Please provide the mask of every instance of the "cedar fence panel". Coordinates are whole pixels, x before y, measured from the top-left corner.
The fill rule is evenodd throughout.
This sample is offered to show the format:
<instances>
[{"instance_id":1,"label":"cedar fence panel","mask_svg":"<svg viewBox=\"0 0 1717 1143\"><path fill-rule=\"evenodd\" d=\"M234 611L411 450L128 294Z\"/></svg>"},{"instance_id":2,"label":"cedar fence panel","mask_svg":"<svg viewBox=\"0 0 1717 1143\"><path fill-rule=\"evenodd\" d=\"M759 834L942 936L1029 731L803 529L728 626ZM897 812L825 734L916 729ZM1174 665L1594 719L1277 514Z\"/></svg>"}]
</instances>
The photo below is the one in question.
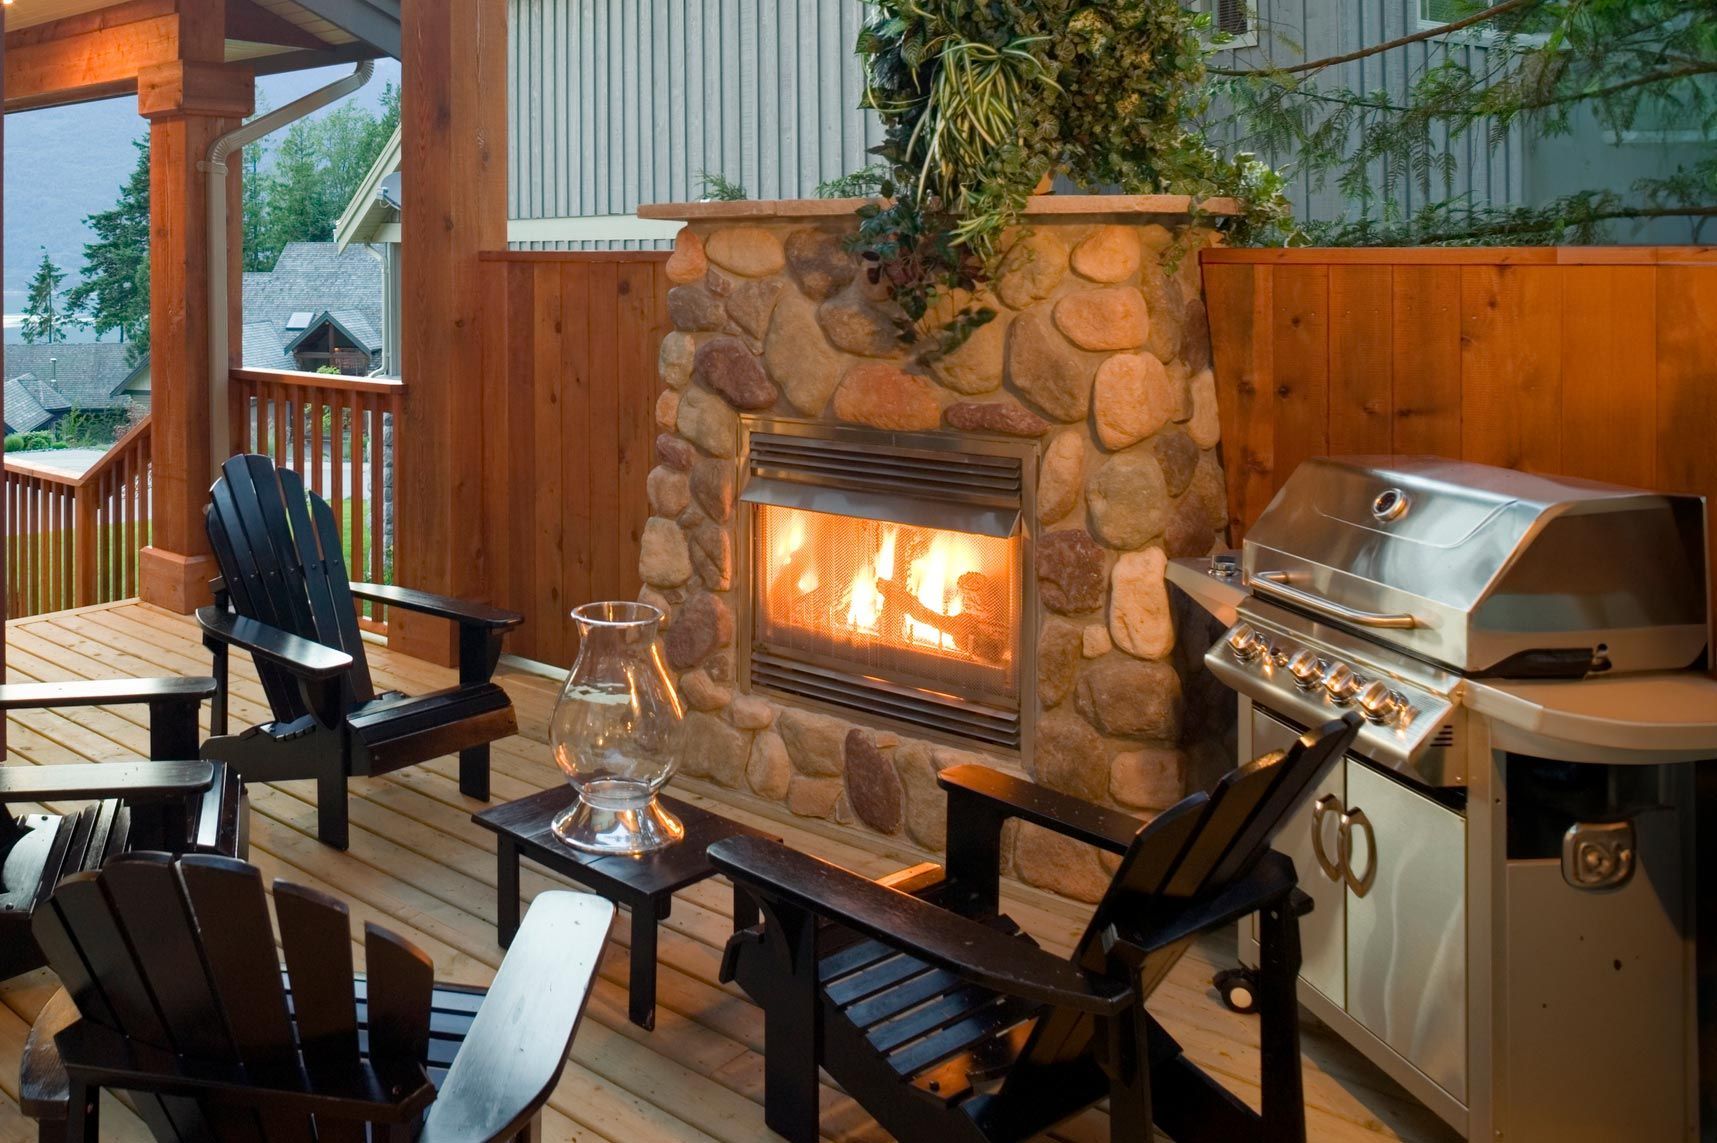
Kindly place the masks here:
<instances>
[{"instance_id":1,"label":"cedar fence panel","mask_svg":"<svg viewBox=\"0 0 1717 1143\"><path fill-rule=\"evenodd\" d=\"M642 528L650 514L645 479L653 463L658 347L668 328L664 251L511 251L484 254L493 318L485 324L483 467L485 581L493 604L525 613L526 623L507 640L507 651L547 663L568 666L576 652L576 632L567 612L581 603L603 599L636 599L640 586L637 569Z\"/></svg>"},{"instance_id":2,"label":"cedar fence panel","mask_svg":"<svg viewBox=\"0 0 1717 1143\"><path fill-rule=\"evenodd\" d=\"M1297 463L1308 456L1351 453L1429 453L1529 470L1703 495L1717 503L1717 247L1618 247L1614 248L1206 250L1202 257L1227 472L1231 542L1237 544ZM1710 564L1717 567L1716 534Z\"/></svg>"}]
</instances>

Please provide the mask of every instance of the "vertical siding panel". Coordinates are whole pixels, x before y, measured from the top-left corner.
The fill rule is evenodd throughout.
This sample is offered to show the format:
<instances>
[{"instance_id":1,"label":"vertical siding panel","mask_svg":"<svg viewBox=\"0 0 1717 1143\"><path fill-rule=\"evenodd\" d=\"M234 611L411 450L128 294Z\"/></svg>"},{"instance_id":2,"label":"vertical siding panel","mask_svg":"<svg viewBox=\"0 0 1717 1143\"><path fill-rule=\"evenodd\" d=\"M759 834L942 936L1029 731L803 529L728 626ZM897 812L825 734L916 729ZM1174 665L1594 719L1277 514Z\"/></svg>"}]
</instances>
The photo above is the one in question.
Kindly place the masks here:
<instances>
[{"instance_id":1,"label":"vertical siding panel","mask_svg":"<svg viewBox=\"0 0 1717 1143\"><path fill-rule=\"evenodd\" d=\"M1392 327L1397 333L1393 339L1391 376L1393 417L1392 452L1404 454L1461 455L1461 268L1453 266L1397 265L1393 270Z\"/></svg>"},{"instance_id":2,"label":"vertical siding panel","mask_svg":"<svg viewBox=\"0 0 1717 1143\"><path fill-rule=\"evenodd\" d=\"M1273 305L1274 343L1272 348L1275 437L1272 455L1277 480L1285 479L1304 458L1329 453L1329 267L1320 265L1282 265L1275 269Z\"/></svg>"},{"instance_id":3,"label":"vertical siding panel","mask_svg":"<svg viewBox=\"0 0 1717 1143\"><path fill-rule=\"evenodd\" d=\"M1698 493L1710 498L1717 494L1717 450L1712 443L1717 436L1717 380L1711 366L1711 346L1717 343L1717 266L1662 266L1657 270L1656 309L1657 407L1658 442L1655 481L1666 490ZM1710 549L1708 568L1717 568L1717 529L1708 529Z\"/></svg>"},{"instance_id":4,"label":"vertical siding panel","mask_svg":"<svg viewBox=\"0 0 1717 1143\"><path fill-rule=\"evenodd\" d=\"M1561 272L1557 267L1496 265L1462 267L1462 354L1463 458L1535 471L1558 472L1561 459Z\"/></svg>"},{"instance_id":5,"label":"vertical siding panel","mask_svg":"<svg viewBox=\"0 0 1717 1143\"><path fill-rule=\"evenodd\" d=\"M1649 266L1592 266L1570 266L1560 271L1563 277L1562 452L1564 474L1649 488L1655 483L1657 346L1655 338L1644 335L1656 322L1656 268Z\"/></svg>"},{"instance_id":6,"label":"vertical siding panel","mask_svg":"<svg viewBox=\"0 0 1717 1143\"><path fill-rule=\"evenodd\" d=\"M1393 348L1392 271L1388 266L1333 266L1329 267L1329 449L1336 454L1390 452L1393 415L1391 377Z\"/></svg>"},{"instance_id":7,"label":"vertical siding panel","mask_svg":"<svg viewBox=\"0 0 1717 1143\"><path fill-rule=\"evenodd\" d=\"M1240 537L1232 528L1248 523L1245 496L1248 486L1247 474L1251 472L1254 448L1246 429L1253 419L1249 414L1258 388L1254 330L1256 283L1269 269L1247 265L1206 265L1203 269L1207 304L1213 315L1223 315L1211 323L1213 367L1218 391L1218 408L1221 431L1221 453L1227 477L1228 504L1231 529L1230 542L1238 543Z\"/></svg>"}]
</instances>

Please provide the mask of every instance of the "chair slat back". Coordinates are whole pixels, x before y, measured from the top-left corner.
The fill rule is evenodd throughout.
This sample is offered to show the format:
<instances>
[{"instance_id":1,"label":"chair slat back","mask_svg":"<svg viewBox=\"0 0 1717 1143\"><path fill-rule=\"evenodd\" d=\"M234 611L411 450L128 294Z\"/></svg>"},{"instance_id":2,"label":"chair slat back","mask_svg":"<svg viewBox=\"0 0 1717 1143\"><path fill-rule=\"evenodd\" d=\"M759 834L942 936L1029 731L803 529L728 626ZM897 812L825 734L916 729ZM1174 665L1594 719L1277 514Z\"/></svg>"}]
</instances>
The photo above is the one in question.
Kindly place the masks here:
<instances>
[{"instance_id":1,"label":"chair slat back","mask_svg":"<svg viewBox=\"0 0 1717 1143\"><path fill-rule=\"evenodd\" d=\"M345 682L348 707L375 697L334 517L324 499L306 490L298 473L276 467L268 457L251 454L232 457L222 467L222 477L214 484L204 521L235 611L243 615L348 653L354 660ZM257 664L276 719L288 721L306 713L301 694L289 676L275 668Z\"/></svg>"},{"instance_id":2,"label":"chair slat back","mask_svg":"<svg viewBox=\"0 0 1717 1143\"><path fill-rule=\"evenodd\" d=\"M372 977L365 983L371 1023L369 1053L361 1052L349 914L343 903L322 893L280 881L274 882L275 914L292 990L289 1008L260 872L244 862L218 856L133 853L111 859L100 872L68 877L33 919L37 938L85 1020L112 1030L135 1044L197 1063L243 1067L247 1075L274 1088L360 1090L366 1061L386 1089L411 1090L421 1083L427 1056L434 966L422 952L386 930L366 926L366 948ZM365 1139L363 1124L282 1111L264 1101L245 1106L139 1093L138 1104L156 1138L342 1143Z\"/></svg>"},{"instance_id":3,"label":"chair slat back","mask_svg":"<svg viewBox=\"0 0 1717 1143\"><path fill-rule=\"evenodd\" d=\"M1304 733L1289 750L1270 753L1228 772L1209 794L1195 793L1161 814L1138 832L1073 953L1073 961L1093 973L1111 970L1106 939L1112 928L1126 937L1148 941L1154 918L1169 919L1178 905L1208 897L1250 873L1267 850L1270 838L1295 804L1346 750L1359 729L1357 715ZM1063 1064L1091 1050L1095 1025L1090 1018L1057 1011L1040 1020L1022 1055L1020 1076ZM1190 937L1152 953L1137 971L1141 999L1155 989L1191 943Z\"/></svg>"}]
</instances>

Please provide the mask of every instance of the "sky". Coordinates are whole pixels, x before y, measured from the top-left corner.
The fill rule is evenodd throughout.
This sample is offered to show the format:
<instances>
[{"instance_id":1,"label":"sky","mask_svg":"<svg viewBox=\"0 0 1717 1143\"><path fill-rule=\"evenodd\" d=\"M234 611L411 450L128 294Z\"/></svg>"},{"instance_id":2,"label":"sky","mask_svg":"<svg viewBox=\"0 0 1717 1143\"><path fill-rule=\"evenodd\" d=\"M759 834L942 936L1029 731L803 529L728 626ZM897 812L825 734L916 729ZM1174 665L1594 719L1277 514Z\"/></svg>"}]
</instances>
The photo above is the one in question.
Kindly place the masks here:
<instances>
[{"instance_id":1,"label":"sky","mask_svg":"<svg viewBox=\"0 0 1717 1143\"><path fill-rule=\"evenodd\" d=\"M110 207L136 160L130 141L143 133L147 125L136 113L135 96L121 99L5 115L4 153L4 322L6 343L19 341L17 325L26 287L44 250L68 272L68 284L82 262L82 245L91 238L83 217ZM275 109L351 71L349 64L335 67L258 79L259 104ZM347 100L375 110L387 82L399 83L399 62L383 58L369 84Z\"/></svg>"}]
</instances>

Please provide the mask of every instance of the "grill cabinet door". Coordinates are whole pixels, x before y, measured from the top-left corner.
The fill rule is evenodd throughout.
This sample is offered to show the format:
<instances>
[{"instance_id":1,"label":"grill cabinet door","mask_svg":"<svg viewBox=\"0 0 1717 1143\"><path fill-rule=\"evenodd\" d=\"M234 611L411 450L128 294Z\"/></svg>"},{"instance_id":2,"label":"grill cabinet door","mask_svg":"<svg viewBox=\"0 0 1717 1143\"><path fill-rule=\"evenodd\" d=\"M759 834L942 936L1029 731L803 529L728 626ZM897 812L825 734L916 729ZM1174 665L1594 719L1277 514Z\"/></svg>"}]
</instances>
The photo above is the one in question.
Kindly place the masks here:
<instances>
[{"instance_id":1,"label":"grill cabinet door","mask_svg":"<svg viewBox=\"0 0 1717 1143\"><path fill-rule=\"evenodd\" d=\"M1339 1008L1345 1003L1345 926L1346 890L1340 877L1331 880L1319 866L1313 843L1315 807L1321 799L1333 799L1333 811L1322 814L1323 848L1326 858L1337 861L1336 824L1345 790L1343 765L1337 763L1287 818L1272 842L1273 847L1292 859L1300 888L1314 900L1313 912L1301 919L1302 965L1300 979ZM1288 748L1299 732L1253 708L1251 756Z\"/></svg>"},{"instance_id":2,"label":"grill cabinet door","mask_svg":"<svg viewBox=\"0 0 1717 1143\"><path fill-rule=\"evenodd\" d=\"M1346 764L1346 801L1349 818L1346 1005L1348 1013L1460 1102L1466 1100L1465 867L1464 819L1459 814L1351 757Z\"/></svg>"}]
</instances>

